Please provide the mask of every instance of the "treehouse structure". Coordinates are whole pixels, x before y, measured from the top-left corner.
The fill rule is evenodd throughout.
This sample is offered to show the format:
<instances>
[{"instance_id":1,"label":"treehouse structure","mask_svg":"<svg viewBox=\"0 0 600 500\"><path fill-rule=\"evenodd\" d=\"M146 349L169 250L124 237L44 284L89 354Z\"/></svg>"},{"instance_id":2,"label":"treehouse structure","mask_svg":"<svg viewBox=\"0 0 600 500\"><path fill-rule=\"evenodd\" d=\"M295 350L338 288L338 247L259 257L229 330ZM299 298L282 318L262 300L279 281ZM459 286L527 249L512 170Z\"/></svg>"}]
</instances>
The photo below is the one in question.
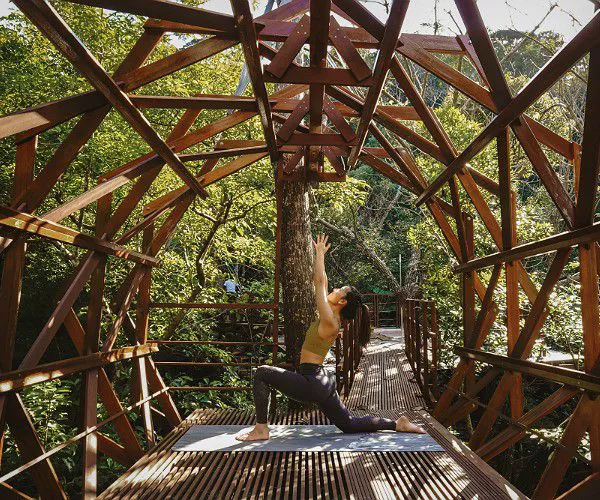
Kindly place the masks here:
<instances>
[{"instance_id":1,"label":"treehouse structure","mask_svg":"<svg viewBox=\"0 0 600 500\"><path fill-rule=\"evenodd\" d=\"M600 350L598 288L600 223L595 222L600 154L600 16L598 12L515 96L511 93L475 0L455 0L467 33L461 36L416 35L401 31L410 0L394 0L385 24L357 0L293 0L254 18L247 0L231 0L233 16L162 0L70 0L76 3L148 17L143 33L113 75L109 75L47 0L12 0L28 18L92 85L94 90L0 117L0 138L15 137L16 157L12 203L1 210L3 267L0 291L0 425L7 425L23 459L22 466L0 476L1 497L27 498L10 483L17 474L31 474L40 498L62 498L66 495L51 460L65 446L82 443L84 498L96 497L98 452L132 468L103 495L126 497L169 496L214 498L220 491L229 498L263 497L444 498L517 498L523 496L485 463L525 437L534 423L571 400L575 408L535 489L534 498L589 498L600 491ZM462 285L464 345L455 349L461 358L448 385L431 392L430 375L435 313L430 302L409 301L403 304L406 351L400 359L387 352L366 352L360 360L350 334L338 352L346 385L345 402L352 408L368 404L390 417L403 410L422 422L448 452L439 454L363 453L354 458L345 453L249 453L176 455L168 447L191 423L253 423L252 414L221 410L197 412L184 422L171 396L173 390L205 390L166 386L152 356L161 344L147 338L151 307L186 307L178 304L153 304L150 299L152 269L160 263L159 254L197 195L207 199L210 185L269 156L278 200L274 300L267 304L196 304L188 307L272 309L273 357L277 353L281 247L281 195L283 182L340 182L361 161L414 194L416 204L428 208L460 265L454 270ZM88 250L68 282L61 286L54 311L22 360L13 357L27 244L29 238L45 238ZM97 185L44 214L37 210L112 108L117 111L151 148L149 153L101 176ZM585 370L579 371L529 361L533 345L544 329L549 297L573 252L578 257ZM44 450L20 393L23 388L78 372L84 379L82 431L55 449ZM138 92L146 85L239 44L242 48L254 97L230 95L154 96ZM516 139L564 220L565 232L537 241L519 243L511 178L510 134ZM496 115L463 151L457 150L404 67L407 59ZM584 135L579 143L562 137L527 115L528 108L583 57L589 60ZM77 116L74 128L37 175L33 175L38 135ZM108 330L101 328L105 278L111 259L129 260L130 269L117 294L108 300L116 318ZM130 406L123 405L104 369L125 359L132 363L137 395ZM586 432L591 446L589 474L565 493L560 484ZM198 42L154 62L144 64L165 32L204 34ZM140 219L130 216L164 168L173 169L182 181L173 191L145 205ZM146 108L174 108L186 110L168 138L161 138L141 111ZM534 408L524 406L522 374L560 383L556 391ZM80 356L39 364L61 327L68 333ZM265 135L257 140L218 140L220 133L258 115ZM479 173L468 162L494 141L498 152L498 181ZM482 407L482 412L467 448L444 429ZM480 217L498 249L494 254L474 258L473 217ZM65 225L65 218L94 203L96 207L95 234L83 234ZM494 322L506 322L508 355L502 356L481 350ZM554 255L541 288L537 289L521 260L546 253ZM374 385L354 369L379 365L381 356L398 373L395 386L382 376ZM545 151L551 150L571 163L576 192L571 197ZM380 104L385 80L391 78L412 104L407 107ZM458 54L478 70L477 82L442 61L438 54ZM438 176L427 180L412 155L416 149L440 162ZM190 128L205 108L233 110L227 116L201 128ZM277 423L326 422L318 412L277 416ZM507 318L499 318L493 291L505 279ZM175 430L159 443L155 443L154 422L160 416ZM128 415L139 410L145 428L145 441L139 442ZM88 282L91 290L85 316L73 308ZM493 193L502 209L498 221L481 191ZM427 139L405 123L419 119L431 136ZM188 154L188 148L214 140L213 150ZM333 47L345 64L333 68L326 57ZM297 55L305 44L310 47L309 65L301 65ZM120 203L112 203L112 193L123 186L129 190ZM101 427L112 423L120 440L108 438ZM479 363L493 367L478 379L475 368ZM97 403L102 402L109 416L99 422ZM411 364L423 394L408 379ZM114 348L119 336L129 339L129 346ZM367 64L366 50L376 55L374 64ZM369 135L379 147L365 147ZM203 162L195 175L189 164ZM529 304L518 304L521 289ZM499 418L504 430L492 432ZM475 211L465 211L465 196ZM501 413L508 399L510 414Z\"/></svg>"}]
</instances>

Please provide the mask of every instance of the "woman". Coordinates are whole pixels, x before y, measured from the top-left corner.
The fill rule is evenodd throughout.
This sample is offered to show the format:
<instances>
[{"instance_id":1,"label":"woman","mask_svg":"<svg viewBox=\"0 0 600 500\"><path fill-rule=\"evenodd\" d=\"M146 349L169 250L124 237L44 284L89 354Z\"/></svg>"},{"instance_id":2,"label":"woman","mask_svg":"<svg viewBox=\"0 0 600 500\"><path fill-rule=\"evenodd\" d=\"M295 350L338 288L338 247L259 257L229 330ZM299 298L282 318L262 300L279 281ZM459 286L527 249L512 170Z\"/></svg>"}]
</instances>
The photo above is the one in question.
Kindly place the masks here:
<instances>
[{"instance_id":1,"label":"woman","mask_svg":"<svg viewBox=\"0 0 600 500\"><path fill-rule=\"evenodd\" d=\"M341 323L341 317L352 320L356 315L358 307L362 308L361 323L359 327L359 344L366 345L370 337L369 308L361 302L359 293L354 287L348 286L334 289L331 293L327 294L328 283L324 265L324 255L331 246L327 244L327 236L320 235L313 243L316 252L314 278L318 316L310 325L301 352L299 367L297 371L286 370L279 367L264 365L258 367L255 374L253 392L256 409L256 423L254 428L249 431L245 430L235 436L239 441L269 440L268 414L270 387L277 389L297 401L307 403L317 403L322 411L330 421L345 433L370 432L387 429L402 432L426 433L422 428L412 423L404 416L396 420L373 416L352 416L340 399L336 390L335 375L326 370L322 364L329 349L337 337Z\"/></svg>"}]
</instances>

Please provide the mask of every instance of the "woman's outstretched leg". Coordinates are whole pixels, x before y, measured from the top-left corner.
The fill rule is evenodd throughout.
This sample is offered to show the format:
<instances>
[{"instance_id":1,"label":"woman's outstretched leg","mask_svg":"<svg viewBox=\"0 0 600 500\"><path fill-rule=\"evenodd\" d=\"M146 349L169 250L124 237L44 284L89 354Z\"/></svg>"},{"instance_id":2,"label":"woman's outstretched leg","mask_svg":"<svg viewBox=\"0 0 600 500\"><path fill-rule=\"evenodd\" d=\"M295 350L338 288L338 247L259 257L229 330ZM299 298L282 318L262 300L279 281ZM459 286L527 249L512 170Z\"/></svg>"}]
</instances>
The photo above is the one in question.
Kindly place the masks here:
<instances>
[{"instance_id":1,"label":"woman's outstretched leg","mask_svg":"<svg viewBox=\"0 0 600 500\"><path fill-rule=\"evenodd\" d=\"M256 426L250 431L245 431L237 435L235 439L242 440L262 440L269 439L268 415L270 403L270 396L271 388L274 388L285 394L292 399L302 402L308 402L313 400L315 389L303 375L294 371L288 370L278 367L267 365L261 365L257 369L254 375L253 386L253 393L256 411Z\"/></svg>"},{"instance_id":2,"label":"woman's outstretched leg","mask_svg":"<svg viewBox=\"0 0 600 500\"><path fill-rule=\"evenodd\" d=\"M324 414L328 417L330 421L345 433L370 432L374 432L380 430L394 430L404 432L425 433L424 429L412 423L404 416L396 420L371 415L363 416L352 416L347 408L340 399L336 389L331 394L320 406Z\"/></svg>"}]
</instances>

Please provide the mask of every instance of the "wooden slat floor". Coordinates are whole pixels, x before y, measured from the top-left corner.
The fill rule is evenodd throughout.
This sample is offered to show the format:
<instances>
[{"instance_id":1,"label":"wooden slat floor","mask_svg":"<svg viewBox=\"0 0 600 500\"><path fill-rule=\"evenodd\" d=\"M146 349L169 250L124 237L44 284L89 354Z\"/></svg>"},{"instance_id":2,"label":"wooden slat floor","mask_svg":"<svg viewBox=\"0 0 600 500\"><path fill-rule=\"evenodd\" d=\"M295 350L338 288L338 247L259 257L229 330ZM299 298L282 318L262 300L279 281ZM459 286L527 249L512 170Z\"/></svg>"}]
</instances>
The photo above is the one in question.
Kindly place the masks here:
<instances>
[{"instance_id":1,"label":"wooden slat floor","mask_svg":"<svg viewBox=\"0 0 600 500\"><path fill-rule=\"evenodd\" d=\"M375 414L394 419L403 414L422 425L445 448L445 452L174 452L170 449L190 426L200 424L230 424L253 425L254 412L228 409L201 409L195 411L100 496L104 499L132 498L149 499L277 498L294 499L314 498L357 499L395 499L399 498L432 499L476 498L481 499L526 498L422 409L424 404L403 353L401 344L397 341L376 341L366 349L350 394L343 400L355 415ZM284 412L279 410L271 423L276 424L330 424L328 420L316 407Z\"/></svg>"}]
</instances>

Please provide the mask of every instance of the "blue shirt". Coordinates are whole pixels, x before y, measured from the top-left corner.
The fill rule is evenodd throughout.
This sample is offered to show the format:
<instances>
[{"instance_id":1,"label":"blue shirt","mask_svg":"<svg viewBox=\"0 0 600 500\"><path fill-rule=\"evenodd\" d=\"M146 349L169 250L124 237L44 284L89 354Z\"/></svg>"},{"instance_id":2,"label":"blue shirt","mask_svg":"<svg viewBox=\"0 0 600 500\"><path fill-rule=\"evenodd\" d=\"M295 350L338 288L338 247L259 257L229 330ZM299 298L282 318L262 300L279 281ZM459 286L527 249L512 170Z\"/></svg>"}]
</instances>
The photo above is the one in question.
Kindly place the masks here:
<instances>
[{"instance_id":1,"label":"blue shirt","mask_svg":"<svg viewBox=\"0 0 600 500\"><path fill-rule=\"evenodd\" d=\"M230 279L229 279L224 282L224 285L227 292L230 292L235 293L239 287L239 286L234 280Z\"/></svg>"}]
</instances>

